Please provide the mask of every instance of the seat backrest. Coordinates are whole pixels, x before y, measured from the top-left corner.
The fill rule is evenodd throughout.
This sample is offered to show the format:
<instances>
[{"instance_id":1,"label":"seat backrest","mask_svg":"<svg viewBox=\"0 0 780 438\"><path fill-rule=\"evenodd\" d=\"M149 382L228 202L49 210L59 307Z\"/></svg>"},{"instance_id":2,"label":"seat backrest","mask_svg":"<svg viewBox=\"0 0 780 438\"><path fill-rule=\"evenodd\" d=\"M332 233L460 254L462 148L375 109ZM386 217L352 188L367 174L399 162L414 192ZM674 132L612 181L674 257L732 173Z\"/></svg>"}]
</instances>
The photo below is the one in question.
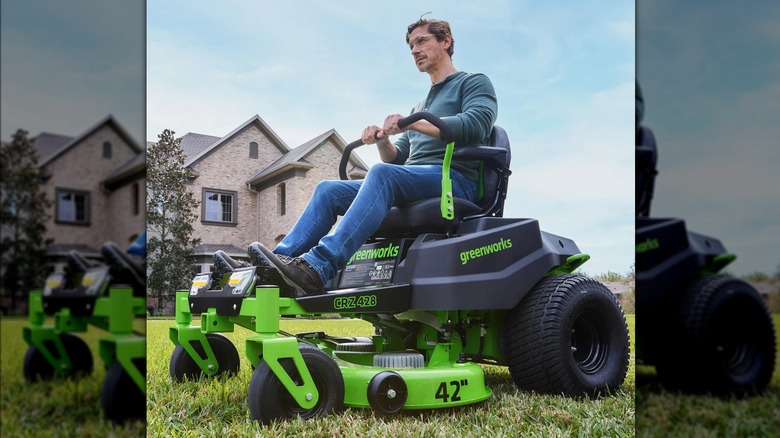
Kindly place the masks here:
<instances>
[{"instance_id":1,"label":"seat backrest","mask_svg":"<svg viewBox=\"0 0 780 438\"><path fill-rule=\"evenodd\" d=\"M456 149L452 159L458 159L481 162L481 195L476 204L461 198L454 198L456 220L461 221L490 216L501 217L503 213L503 206L507 191L508 179L511 172L509 168L511 157L508 137L503 128L494 125L490 137L490 146L473 145ZM424 233L438 233L448 230L452 223L442 217L440 207L440 197L422 200L408 205L392 207L372 239L405 236L414 236ZM496 153L498 148L505 150L505 154Z\"/></svg>"},{"instance_id":2,"label":"seat backrest","mask_svg":"<svg viewBox=\"0 0 780 438\"><path fill-rule=\"evenodd\" d=\"M476 204L483 208L490 208L484 215L501 216L503 212L503 202L506 196L511 158L511 149L509 139L505 129L495 124L490 135L490 146L502 148L507 151L503 162L492 164L488 161L484 161L482 167L481 174L482 193Z\"/></svg>"},{"instance_id":3,"label":"seat backrest","mask_svg":"<svg viewBox=\"0 0 780 438\"><path fill-rule=\"evenodd\" d=\"M636 155L635 160L636 164L635 175L636 179L635 183L636 215L640 217L645 217L649 216L651 204L654 192L654 183L657 172L658 151L655 137L651 129L645 126L641 125L637 128L636 139Z\"/></svg>"}]
</instances>

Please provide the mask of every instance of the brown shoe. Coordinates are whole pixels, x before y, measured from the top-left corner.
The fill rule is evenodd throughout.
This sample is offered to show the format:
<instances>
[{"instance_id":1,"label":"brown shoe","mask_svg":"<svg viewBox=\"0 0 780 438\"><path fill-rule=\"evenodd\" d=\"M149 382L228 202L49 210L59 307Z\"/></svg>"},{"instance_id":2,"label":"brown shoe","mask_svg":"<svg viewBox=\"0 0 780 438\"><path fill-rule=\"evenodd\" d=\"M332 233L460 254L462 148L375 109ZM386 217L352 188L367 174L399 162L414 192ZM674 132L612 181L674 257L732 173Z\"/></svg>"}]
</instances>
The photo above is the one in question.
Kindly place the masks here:
<instances>
[{"instance_id":1,"label":"brown shoe","mask_svg":"<svg viewBox=\"0 0 780 438\"><path fill-rule=\"evenodd\" d=\"M249 246L254 261L261 256L279 272L286 283L296 290L297 295L314 295L323 293L324 285L320 278L319 274L304 260L298 257L294 258L282 255L277 255L260 243L256 242Z\"/></svg>"}]
</instances>

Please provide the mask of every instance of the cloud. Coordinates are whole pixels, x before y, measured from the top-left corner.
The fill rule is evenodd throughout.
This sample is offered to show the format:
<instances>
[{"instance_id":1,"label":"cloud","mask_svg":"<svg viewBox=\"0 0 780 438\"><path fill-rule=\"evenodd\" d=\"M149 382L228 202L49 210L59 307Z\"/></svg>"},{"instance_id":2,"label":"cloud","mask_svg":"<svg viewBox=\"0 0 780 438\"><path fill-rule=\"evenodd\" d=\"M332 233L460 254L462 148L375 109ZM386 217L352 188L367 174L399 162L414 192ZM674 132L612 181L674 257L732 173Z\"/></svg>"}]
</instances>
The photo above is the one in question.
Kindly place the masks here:
<instances>
[{"instance_id":1,"label":"cloud","mask_svg":"<svg viewBox=\"0 0 780 438\"><path fill-rule=\"evenodd\" d=\"M137 2L125 2L121 5L106 6L103 2L78 1L60 5L30 1L9 5L3 4L2 39L2 136L7 139L16 128L27 129L33 135L45 131L69 135L77 135L110 113L141 143L144 134L143 5ZM88 15L89 25L83 23Z\"/></svg>"},{"instance_id":2,"label":"cloud","mask_svg":"<svg viewBox=\"0 0 780 438\"><path fill-rule=\"evenodd\" d=\"M627 148L633 136L633 66L632 5L606 10L583 6L539 6L506 1L483 4L434 2L421 6L410 1L385 10L372 3L351 4L312 2L299 2L261 9L254 3L240 3L226 7L197 2L188 10L170 10L150 3L148 39L148 136L168 127L181 135L189 131L222 136L256 113L261 116L292 148L334 127L347 142L357 139L366 125L381 124L387 114L406 113L429 92L429 76L416 70L403 40L406 26L428 11L451 22L456 39L455 66L463 71L487 73L499 94L499 124L506 129L513 144L514 162L506 216L536 216L555 230L597 249L589 265L595 272L628 268L633 260L633 235L614 235L633 227L633 152ZM375 147L367 146L356 151L369 165L379 161ZM175 13L179 19L172 23L163 18Z\"/></svg>"},{"instance_id":3,"label":"cloud","mask_svg":"<svg viewBox=\"0 0 780 438\"><path fill-rule=\"evenodd\" d=\"M756 271L773 272L780 261L776 249L780 242L777 230L780 214L780 174L775 170L780 158L776 132L777 116L780 111L780 82L776 79L780 68L780 35L771 24L780 19L780 6L775 2L757 2L747 9L731 2L717 2L706 5L684 5L662 1L640 3L639 17L638 70L646 100L646 124L654 130L659 145L659 170L652 210L654 215L684 218L691 229L722 239L727 248L740 256L730 269L738 273Z\"/></svg>"},{"instance_id":4,"label":"cloud","mask_svg":"<svg viewBox=\"0 0 780 438\"><path fill-rule=\"evenodd\" d=\"M634 170L633 151L630 144L633 140L633 111L631 105L635 85L631 81L606 90L596 92L572 105L556 105L552 107L563 108L554 117L552 127L516 138L513 143L513 173L511 177L506 215L512 217L533 217L539 219L542 228L575 239L584 252L591 252L592 260L588 263L595 273L623 269L616 260L620 259L627 270L633 257L633 198Z\"/></svg>"}]
</instances>

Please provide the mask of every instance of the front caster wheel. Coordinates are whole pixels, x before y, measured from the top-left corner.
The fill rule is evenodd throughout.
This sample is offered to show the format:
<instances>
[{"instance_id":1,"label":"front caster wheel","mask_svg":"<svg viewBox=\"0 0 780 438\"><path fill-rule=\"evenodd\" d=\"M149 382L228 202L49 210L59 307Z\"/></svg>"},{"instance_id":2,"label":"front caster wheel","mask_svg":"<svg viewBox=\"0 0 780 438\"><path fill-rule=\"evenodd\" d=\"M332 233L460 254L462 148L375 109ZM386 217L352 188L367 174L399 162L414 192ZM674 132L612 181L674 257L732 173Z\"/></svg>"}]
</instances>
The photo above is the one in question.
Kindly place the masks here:
<instances>
[{"instance_id":1,"label":"front caster wheel","mask_svg":"<svg viewBox=\"0 0 780 438\"><path fill-rule=\"evenodd\" d=\"M383 371L374 376L371 380L367 389L367 398L371 407L375 411L386 415L393 414L401 410L405 404L407 399L408 393L407 385L400 375L392 371Z\"/></svg>"},{"instance_id":2,"label":"front caster wheel","mask_svg":"<svg viewBox=\"0 0 780 438\"><path fill-rule=\"evenodd\" d=\"M205 336L216 358L218 365L218 370L214 377L224 374L231 375L237 374L240 368L240 361L237 349L227 337L218 333L207 333ZM194 360L187 352L180 343L175 348L172 354L169 367L170 376L175 382L180 382L186 379L195 380L205 374ZM205 352L199 342L194 342L193 347L203 359L207 358Z\"/></svg>"},{"instance_id":3,"label":"front caster wheel","mask_svg":"<svg viewBox=\"0 0 780 438\"><path fill-rule=\"evenodd\" d=\"M337 364L329 355L316 347L305 345L300 345L299 350L317 389L319 396L317 404L309 409L301 408L282 384L265 361L261 360L252 375L248 390L248 402L251 415L255 420L266 423L276 419L292 418L296 416L306 419L324 416L341 409L345 394L343 377ZM301 379L292 360L281 361L283 368L297 385L302 385Z\"/></svg>"},{"instance_id":4,"label":"front caster wheel","mask_svg":"<svg viewBox=\"0 0 780 438\"><path fill-rule=\"evenodd\" d=\"M64 373L67 376L84 376L92 373L93 369L93 360L91 351L85 342L79 337L69 333L64 333L59 335L64 347L65 352L71 361L72 367ZM23 373L26 380L32 382L40 380L50 380L57 374L54 368L48 361L40 350L34 346L30 346L26 352L23 364ZM53 343L47 346L55 355L59 353Z\"/></svg>"}]
</instances>

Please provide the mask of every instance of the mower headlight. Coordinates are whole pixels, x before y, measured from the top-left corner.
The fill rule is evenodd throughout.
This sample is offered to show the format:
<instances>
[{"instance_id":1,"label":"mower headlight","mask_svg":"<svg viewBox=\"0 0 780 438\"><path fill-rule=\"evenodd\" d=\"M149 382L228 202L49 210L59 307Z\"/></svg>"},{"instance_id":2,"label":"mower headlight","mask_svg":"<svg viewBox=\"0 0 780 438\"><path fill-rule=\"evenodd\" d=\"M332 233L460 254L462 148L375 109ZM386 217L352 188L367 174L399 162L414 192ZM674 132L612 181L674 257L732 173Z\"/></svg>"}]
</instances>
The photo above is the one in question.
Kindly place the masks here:
<instances>
[{"instance_id":1,"label":"mower headlight","mask_svg":"<svg viewBox=\"0 0 780 438\"><path fill-rule=\"evenodd\" d=\"M96 295L103 292L104 289L107 284L109 277L109 266L100 266L91 268L85 273L81 281L81 285L84 289L87 295Z\"/></svg>"},{"instance_id":2,"label":"mower headlight","mask_svg":"<svg viewBox=\"0 0 780 438\"><path fill-rule=\"evenodd\" d=\"M198 291L203 290L208 290L211 284L211 274L207 273L208 274L199 274L193 279L192 284L190 291L190 295L197 295Z\"/></svg>"},{"instance_id":3,"label":"mower headlight","mask_svg":"<svg viewBox=\"0 0 780 438\"><path fill-rule=\"evenodd\" d=\"M232 273L228 281L228 285L234 289L230 292L234 295L242 295L249 290L254 283L255 273L255 268L253 267L237 270Z\"/></svg>"},{"instance_id":4,"label":"mower headlight","mask_svg":"<svg viewBox=\"0 0 780 438\"><path fill-rule=\"evenodd\" d=\"M50 296L54 290L60 288L64 283L64 274L60 273L53 273L47 277L43 293L44 296Z\"/></svg>"}]
</instances>

